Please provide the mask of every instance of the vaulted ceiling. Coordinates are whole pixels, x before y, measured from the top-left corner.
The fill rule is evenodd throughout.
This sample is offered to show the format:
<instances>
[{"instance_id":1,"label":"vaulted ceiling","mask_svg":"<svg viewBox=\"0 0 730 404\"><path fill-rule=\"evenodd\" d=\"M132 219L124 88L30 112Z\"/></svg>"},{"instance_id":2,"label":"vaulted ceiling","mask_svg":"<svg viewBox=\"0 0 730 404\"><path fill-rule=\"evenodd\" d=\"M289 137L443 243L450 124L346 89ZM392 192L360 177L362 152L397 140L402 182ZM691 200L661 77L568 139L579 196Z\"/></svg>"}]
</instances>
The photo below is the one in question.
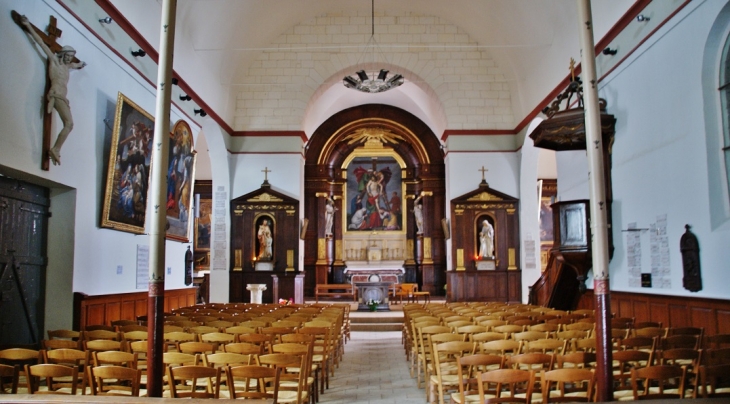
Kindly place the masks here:
<instances>
[{"instance_id":1,"label":"vaulted ceiling","mask_svg":"<svg viewBox=\"0 0 730 404\"><path fill-rule=\"evenodd\" d=\"M464 130L512 129L544 99L567 74L570 58L580 60L576 0L374 0L374 36L386 60L363 60L363 51L371 33L371 0L178 0L174 69L204 103L234 131L302 131L309 135L328 117L342 109L368 103L383 103L406 109L427 122L437 134L449 129ZM108 0L152 46L159 47L161 0ZM342 77L368 64L386 67L405 76L405 85L381 94L362 94L342 86ZM627 12L635 0L592 0L596 42Z\"/></svg>"}]
</instances>

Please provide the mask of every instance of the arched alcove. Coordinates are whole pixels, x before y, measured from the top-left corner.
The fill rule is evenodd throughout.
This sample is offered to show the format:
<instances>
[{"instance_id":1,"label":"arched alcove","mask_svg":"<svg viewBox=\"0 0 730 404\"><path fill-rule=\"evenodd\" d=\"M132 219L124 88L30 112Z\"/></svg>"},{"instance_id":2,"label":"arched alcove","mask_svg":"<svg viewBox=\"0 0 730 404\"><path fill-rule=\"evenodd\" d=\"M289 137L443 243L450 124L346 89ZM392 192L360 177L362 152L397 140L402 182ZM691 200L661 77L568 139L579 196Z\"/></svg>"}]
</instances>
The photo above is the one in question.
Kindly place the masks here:
<instances>
[{"instance_id":1,"label":"arched alcove","mask_svg":"<svg viewBox=\"0 0 730 404\"><path fill-rule=\"evenodd\" d=\"M444 235L440 224L446 210L445 195L444 154L440 142L428 125L407 111L392 106L369 104L343 110L323 122L313 133L306 147L305 156L304 217L309 223L302 235L304 239L304 267L306 274L306 294L311 295L316 284L342 282L342 272L346 266L343 249L343 220L347 221L346 206L347 163L351 161L354 153L362 156L371 151L374 156L392 155L400 162L402 185L402 215L412 218L415 195L426 192L421 200L425 214L422 235L417 236L414 220L403 220L401 230L406 250L403 259L407 281L418 282L424 290L436 293L443 290L446 263ZM334 199L336 208L332 235L326 234L324 214L328 198ZM383 233L374 228L370 233L372 238L378 238ZM422 243L423 256L419 256L419 244Z\"/></svg>"}]
</instances>

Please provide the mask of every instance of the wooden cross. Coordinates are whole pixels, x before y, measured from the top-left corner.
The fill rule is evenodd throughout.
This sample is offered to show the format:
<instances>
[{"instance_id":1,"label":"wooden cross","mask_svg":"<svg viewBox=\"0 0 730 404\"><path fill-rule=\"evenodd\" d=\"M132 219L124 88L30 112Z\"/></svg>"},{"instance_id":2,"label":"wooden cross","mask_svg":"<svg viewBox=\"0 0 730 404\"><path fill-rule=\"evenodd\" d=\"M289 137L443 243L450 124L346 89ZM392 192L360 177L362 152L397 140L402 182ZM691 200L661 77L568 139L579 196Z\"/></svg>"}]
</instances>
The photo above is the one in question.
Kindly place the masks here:
<instances>
[{"instance_id":1,"label":"wooden cross","mask_svg":"<svg viewBox=\"0 0 730 404\"><path fill-rule=\"evenodd\" d=\"M265 173L265 182L267 182L267 177L269 172L273 172L270 170L268 170L268 167L265 167L265 169L260 171Z\"/></svg>"},{"instance_id":2,"label":"wooden cross","mask_svg":"<svg viewBox=\"0 0 730 404\"><path fill-rule=\"evenodd\" d=\"M487 169L485 169L483 165L482 168L477 170L477 171L481 171L482 173L482 181L486 180L485 179L485 172L489 170Z\"/></svg>"},{"instance_id":3,"label":"wooden cross","mask_svg":"<svg viewBox=\"0 0 730 404\"><path fill-rule=\"evenodd\" d=\"M53 53L60 51L62 47L56 40L61 37L63 31L57 28L57 19L51 15L47 29L48 34L31 24L33 29ZM45 98L44 100L43 143L43 157L41 160L42 170L48 171L50 165L48 153L51 147L51 137L52 113L46 113L45 104ZM14 10L11 10L11 17L24 31L25 29L21 22L21 15ZM47 67L46 81L44 95L48 93L51 83L48 73L48 64ZM80 61L75 56L72 63L79 63ZM48 59L47 64L52 63Z\"/></svg>"}]
</instances>

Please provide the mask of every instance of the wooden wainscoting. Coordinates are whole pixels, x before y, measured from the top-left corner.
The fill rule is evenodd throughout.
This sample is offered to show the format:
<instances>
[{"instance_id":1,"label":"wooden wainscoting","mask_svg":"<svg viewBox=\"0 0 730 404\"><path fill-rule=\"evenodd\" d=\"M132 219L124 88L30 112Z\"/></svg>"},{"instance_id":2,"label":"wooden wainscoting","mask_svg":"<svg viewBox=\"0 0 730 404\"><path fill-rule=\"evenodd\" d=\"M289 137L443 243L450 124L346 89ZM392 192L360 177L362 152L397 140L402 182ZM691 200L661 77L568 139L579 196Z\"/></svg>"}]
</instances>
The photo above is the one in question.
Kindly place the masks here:
<instances>
[{"instance_id":1,"label":"wooden wainscoting","mask_svg":"<svg viewBox=\"0 0 730 404\"><path fill-rule=\"evenodd\" d=\"M99 324L110 325L113 320L136 320L137 316L147 315L148 291L141 292L91 296L81 293L74 293L74 315L73 326L75 330L84 330L87 325ZM185 288L187 289L166 290L164 298L164 311L169 312L175 309L195 305L197 288Z\"/></svg>"},{"instance_id":2,"label":"wooden wainscoting","mask_svg":"<svg viewBox=\"0 0 730 404\"><path fill-rule=\"evenodd\" d=\"M687 326L704 327L706 336L721 333L730 333L730 300L715 299L622 292L615 292L611 293L611 311L618 317L634 317L636 322L651 321L662 322L664 327L683 327ZM588 290L581 298L578 305L578 309L594 309L594 295L592 290Z\"/></svg>"}]
</instances>

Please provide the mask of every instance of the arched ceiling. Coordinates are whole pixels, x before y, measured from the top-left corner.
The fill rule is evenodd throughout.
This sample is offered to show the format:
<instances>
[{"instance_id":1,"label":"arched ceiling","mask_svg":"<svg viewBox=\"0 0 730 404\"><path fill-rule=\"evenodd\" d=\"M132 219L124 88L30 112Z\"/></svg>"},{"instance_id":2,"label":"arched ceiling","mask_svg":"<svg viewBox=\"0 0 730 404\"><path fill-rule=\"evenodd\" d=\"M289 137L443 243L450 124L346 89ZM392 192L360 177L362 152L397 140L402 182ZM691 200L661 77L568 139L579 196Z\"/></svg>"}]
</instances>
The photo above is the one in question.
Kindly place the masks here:
<instances>
[{"instance_id":1,"label":"arched ceiling","mask_svg":"<svg viewBox=\"0 0 730 404\"><path fill-rule=\"evenodd\" d=\"M356 94L340 84L342 72L354 67L371 32L371 2L367 0L179 0L174 68L198 95L234 130L300 130L310 135L316 126L337 111L356 105L376 102L401 107L422 118L437 133L447 129L496 129L513 128L566 76L570 58L580 59L576 0L375 0L375 38L389 56L390 64L403 69L407 85L378 95ZM430 52L433 61L461 51L479 53L478 59L484 61L475 81L482 81L496 73L496 82L504 84L509 100L508 110L495 113L503 118L482 119L487 107L464 105L465 95L455 86L446 86L448 73L446 67L425 66L415 53ZM161 0L109 0L152 46L158 47ZM600 39L633 4L635 0L592 0L596 42ZM308 69L282 68L271 60L314 56L327 52L327 60ZM275 100L282 107L268 119L263 118ZM462 77L460 86L469 92L468 84ZM482 93L473 93L473 98L484 98ZM275 115L285 115L287 119L276 119Z\"/></svg>"}]
</instances>

